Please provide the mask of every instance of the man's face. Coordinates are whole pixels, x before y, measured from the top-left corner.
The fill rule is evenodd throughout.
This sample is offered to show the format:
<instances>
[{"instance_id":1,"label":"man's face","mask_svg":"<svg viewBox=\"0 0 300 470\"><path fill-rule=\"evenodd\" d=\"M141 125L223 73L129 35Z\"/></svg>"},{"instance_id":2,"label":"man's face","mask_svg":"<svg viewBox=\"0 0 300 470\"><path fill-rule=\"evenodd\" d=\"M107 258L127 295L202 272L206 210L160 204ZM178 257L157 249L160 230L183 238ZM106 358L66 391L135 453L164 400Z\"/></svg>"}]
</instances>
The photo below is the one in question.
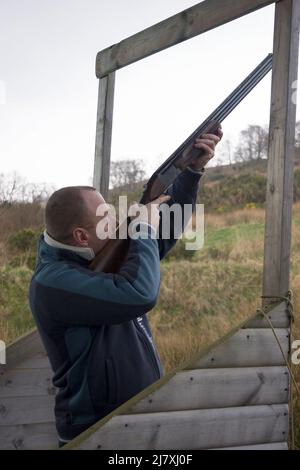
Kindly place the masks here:
<instances>
[{"instance_id":1,"label":"man's face","mask_svg":"<svg viewBox=\"0 0 300 470\"><path fill-rule=\"evenodd\" d=\"M102 209L100 214L105 214L106 203L104 199L101 194L97 191L83 191L82 194L86 205L87 217L90 223L83 228L78 228L73 231L74 240L77 246L87 246L93 249L96 254L108 241L108 234L106 234L106 239L100 239L97 235L96 229L99 222L104 216L96 215L99 205L104 205L103 211ZM78 231L84 229L84 233ZM112 217L109 213L108 217L111 218Z\"/></svg>"}]
</instances>

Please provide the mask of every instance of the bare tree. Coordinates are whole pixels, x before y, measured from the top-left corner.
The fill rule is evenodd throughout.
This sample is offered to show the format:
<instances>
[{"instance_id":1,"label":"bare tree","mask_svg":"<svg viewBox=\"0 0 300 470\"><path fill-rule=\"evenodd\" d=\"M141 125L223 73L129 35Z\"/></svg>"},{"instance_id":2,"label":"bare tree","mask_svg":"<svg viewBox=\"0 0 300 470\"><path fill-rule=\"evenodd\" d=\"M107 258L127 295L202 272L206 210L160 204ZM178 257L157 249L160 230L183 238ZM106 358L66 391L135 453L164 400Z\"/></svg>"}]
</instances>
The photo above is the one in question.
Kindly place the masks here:
<instances>
[{"instance_id":1,"label":"bare tree","mask_svg":"<svg viewBox=\"0 0 300 470\"><path fill-rule=\"evenodd\" d=\"M111 163L111 173L110 180L113 188L130 186L140 182L145 178L146 174L144 169L142 160L122 160L116 161Z\"/></svg>"},{"instance_id":2,"label":"bare tree","mask_svg":"<svg viewBox=\"0 0 300 470\"><path fill-rule=\"evenodd\" d=\"M16 172L9 174L0 173L0 205L10 205L16 202L35 202L40 203L44 201L54 189L52 186L49 186L45 183L29 183Z\"/></svg>"},{"instance_id":3,"label":"bare tree","mask_svg":"<svg viewBox=\"0 0 300 470\"><path fill-rule=\"evenodd\" d=\"M245 161L258 160L266 157L268 148L268 132L267 128L257 125L249 125L247 129L241 131L240 136L240 140L238 145L235 151L235 161Z\"/></svg>"},{"instance_id":4,"label":"bare tree","mask_svg":"<svg viewBox=\"0 0 300 470\"><path fill-rule=\"evenodd\" d=\"M222 146L220 150L220 151L222 158L223 161L222 162L223 164L228 162L231 166L233 162L232 159L233 155L232 154L232 145L230 140L228 139L226 139L223 143L222 141Z\"/></svg>"},{"instance_id":5,"label":"bare tree","mask_svg":"<svg viewBox=\"0 0 300 470\"><path fill-rule=\"evenodd\" d=\"M20 196L20 191L22 194L24 183L24 181L16 171L10 174L6 174L2 173L0 175L0 204L10 204Z\"/></svg>"}]
</instances>

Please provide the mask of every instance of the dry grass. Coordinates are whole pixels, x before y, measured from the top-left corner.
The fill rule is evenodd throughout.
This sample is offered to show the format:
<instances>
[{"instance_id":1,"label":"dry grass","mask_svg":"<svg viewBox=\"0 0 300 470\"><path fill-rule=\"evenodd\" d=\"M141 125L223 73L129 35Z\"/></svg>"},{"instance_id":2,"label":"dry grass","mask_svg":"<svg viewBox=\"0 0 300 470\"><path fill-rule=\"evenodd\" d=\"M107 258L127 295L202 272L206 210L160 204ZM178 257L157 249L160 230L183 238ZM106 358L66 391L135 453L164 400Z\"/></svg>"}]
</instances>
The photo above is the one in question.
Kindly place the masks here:
<instances>
[{"instance_id":1,"label":"dry grass","mask_svg":"<svg viewBox=\"0 0 300 470\"><path fill-rule=\"evenodd\" d=\"M264 223L265 219L265 213L263 209L257 208L253 208L251 209L240 209L232 212L224 213L220 215L212 213L206 214L205 219L205 224L213 229L217 229L243 223L247 224L252 223Z\"/></svg>"},{"instance_id":2,"label":"dry grass","mask_svg":"<svg viewBox=\"0 0 300 470\"><path fill-rule=\"evenodd\" d=\"M294 304L295 318L295 322L292 326L292 340L300 340L300 274L293 279ZM295 448L300 450L300 398L297 394L294 386L292 392L294 406L293 407L294 429L294 440ZM300 390L300 365L293 365L293 371Z\"/></svg>"}]
</instances>

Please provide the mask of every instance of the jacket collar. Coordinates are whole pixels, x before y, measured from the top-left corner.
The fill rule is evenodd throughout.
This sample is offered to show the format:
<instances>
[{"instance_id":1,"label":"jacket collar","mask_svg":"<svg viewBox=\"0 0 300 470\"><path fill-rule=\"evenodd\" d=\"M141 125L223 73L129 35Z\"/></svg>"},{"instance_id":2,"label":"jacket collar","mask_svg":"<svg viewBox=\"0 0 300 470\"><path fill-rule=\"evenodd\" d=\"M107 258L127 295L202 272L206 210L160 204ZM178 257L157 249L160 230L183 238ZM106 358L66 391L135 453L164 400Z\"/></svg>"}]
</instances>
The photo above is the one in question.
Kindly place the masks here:
<instances>
[{"instance_id":1,"label":"jacket collar","mask_svg":"<svg viewBox=\"0 0 300 470\"><path fill-rule=\"evenodd\" d=\"M54 239L48 234L46 230L45 230L43 236L44 234L44 239L47 244L55 248L60 248L60 249L72 251L72 252L77 254L87 260L90 261L95 258L95 254L93 249L89 247L79 247L66 244L60 242Z\"/></svg>"},{"instance_id":2,"label":"jacket collar","mask_svg":"<svg viewBox=\"0 0 300 470\"><path fill-rule=\"evenodd\" d=\"M58 261L74 261L82 265L87 266L90 262L92 258L88 259L77 252L77 247L72 247L68 245L61 244L58 241L59 245L58 247L55 242L55 244L48 244L45 239L45 235L44 233L40 235L38 250L38 255L39 261L44 261L47 259ZM68 247L66 248L60 246L62 245Z\"/></svg>"}]
</instances>

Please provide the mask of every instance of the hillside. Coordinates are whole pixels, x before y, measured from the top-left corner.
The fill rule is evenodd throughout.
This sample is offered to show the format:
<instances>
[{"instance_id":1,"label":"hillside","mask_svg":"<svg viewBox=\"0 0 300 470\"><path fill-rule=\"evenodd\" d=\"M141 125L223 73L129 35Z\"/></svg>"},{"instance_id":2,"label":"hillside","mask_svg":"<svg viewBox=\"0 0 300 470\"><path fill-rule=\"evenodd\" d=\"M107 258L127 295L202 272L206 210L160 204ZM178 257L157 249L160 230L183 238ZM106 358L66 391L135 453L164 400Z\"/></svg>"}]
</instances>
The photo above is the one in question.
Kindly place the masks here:
<instances>
[{"instance_id":1,"label":"hillside","mask_svg":"<svg viewBox=\"0 0 300 470\"><path fill-rule=\"evenodd\" d=\"M206 178L207 182L219 181L224 178L238 175L244 173L253 173L253 172L257 174L266 175L267 169L267 159L260 159L247 162L234 163L231 165L221 165L210 167L206 169ZM295 147L295 159L294 163L296 169L300 167L300 148Z\"/></svg>"},{"instance_id":2,"label":"hillside","mask_svg":"<svg viewBox=\"0 0 300 470\"><path fill-rule=\"evenodd\" d=\"M266 158L247 162L236 163L231 165L222 165L206 168L205 173L202 179L199 193L198 202L205 204L205 211L208 212L220 213L232 210L232 208L257 207L264 207L266 192L266 184L267 162ZM110 190L109 195L109 202L117 206L118 204L118 196L127 194L129 203L140 200L143 191L143 187L147 181L142 182L116 188ZM295 157L294 180L294 201L300 201L300 148L297 148Z\"/></svg>"}]
</instances>

